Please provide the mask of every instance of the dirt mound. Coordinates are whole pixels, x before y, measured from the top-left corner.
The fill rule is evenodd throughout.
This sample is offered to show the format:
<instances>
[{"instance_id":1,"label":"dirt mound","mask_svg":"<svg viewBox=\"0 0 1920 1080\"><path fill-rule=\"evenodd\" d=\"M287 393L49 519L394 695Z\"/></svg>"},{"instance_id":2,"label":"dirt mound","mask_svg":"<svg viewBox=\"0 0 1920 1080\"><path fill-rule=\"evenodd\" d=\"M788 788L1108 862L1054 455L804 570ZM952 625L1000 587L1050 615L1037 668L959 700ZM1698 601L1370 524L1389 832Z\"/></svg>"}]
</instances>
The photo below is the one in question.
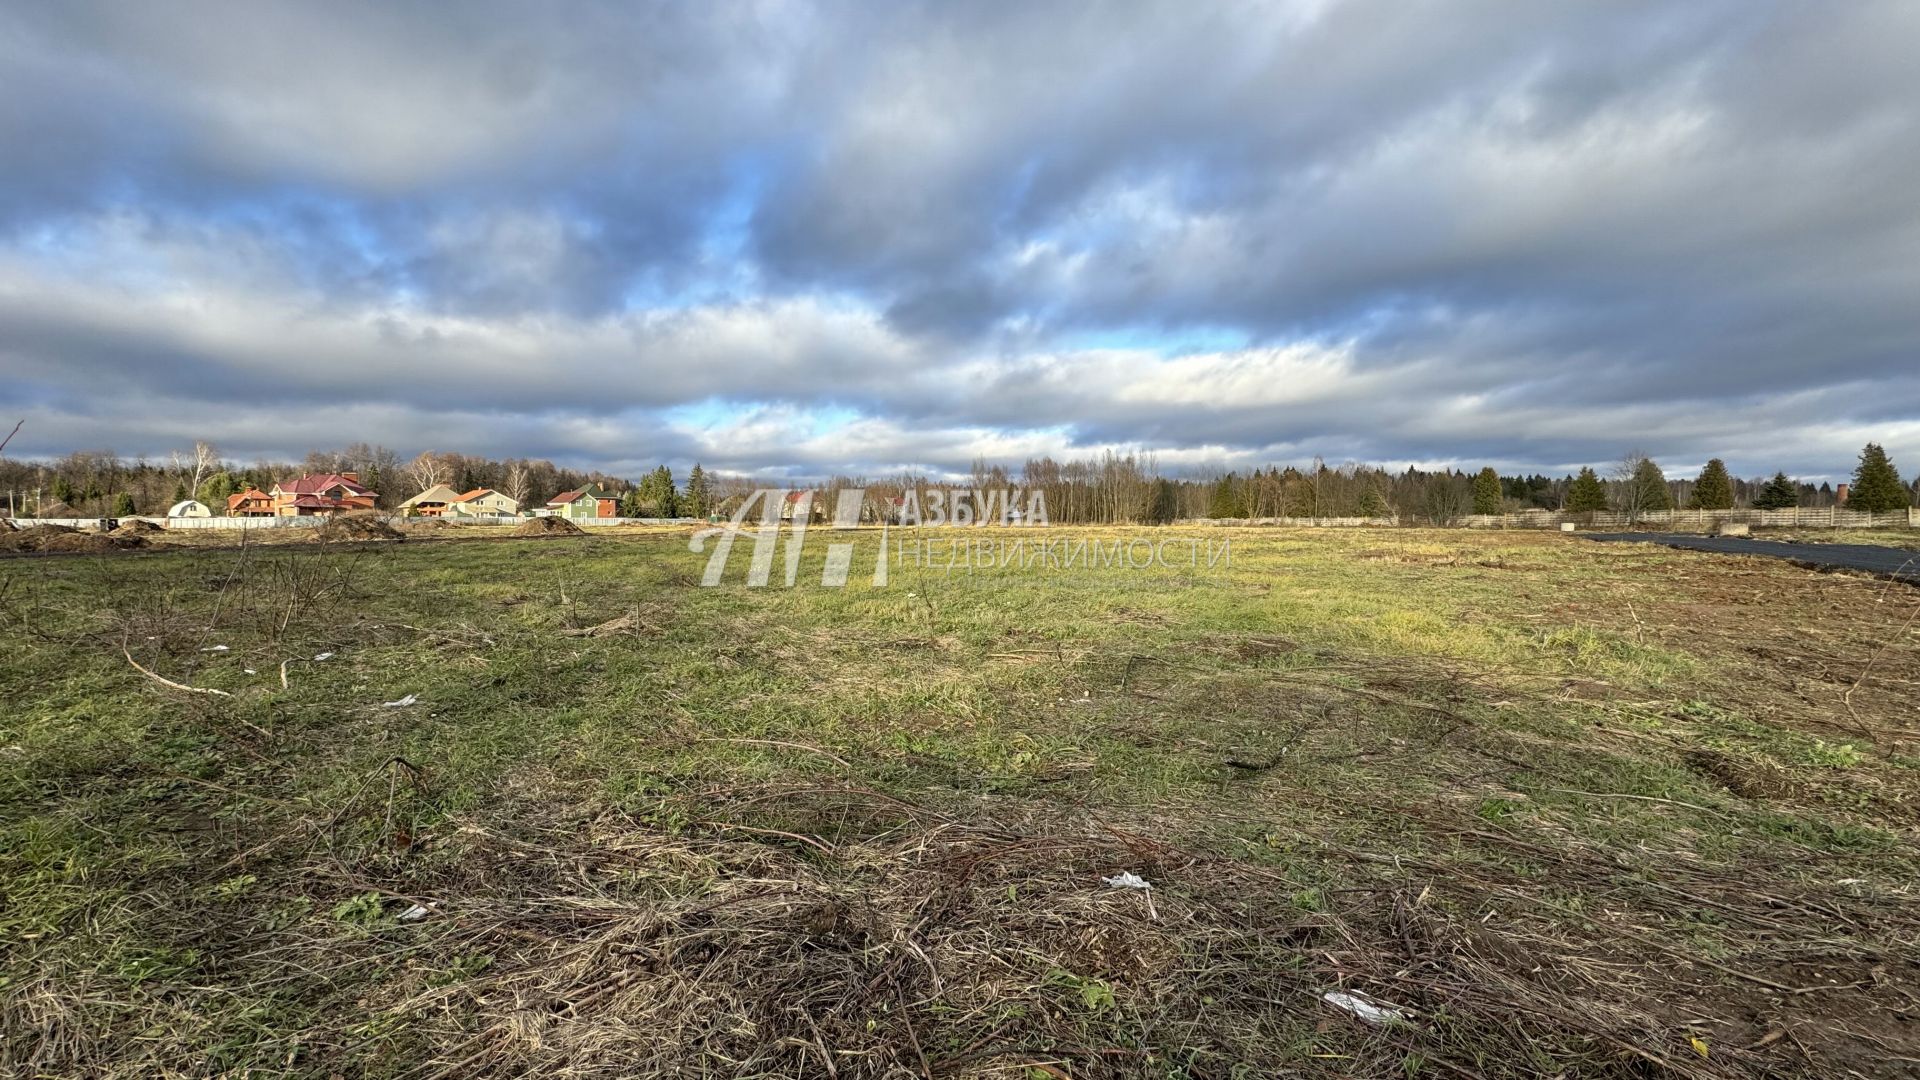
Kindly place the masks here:
<instances>
[{"instance_id":1,"label":"dirt mound","mask_svg":"<svg viewBox=\"0 0 1920 1080\"><path fill-rule=\"evenodd\" d=\"M121 524L112 534L118 536L138 536L164 532L164 527L153 522L142 519L131 519Z\"/></svg>"},{"instance_id":2,"label":"dirt mound","mask_svg":"<svg viewBox=\"0 0 1920 1080\"><path fill-rule=\"evenodd\" d=\"M31 546L9 546L14 550L35 551L47 553L107 553L149 547L148 543L140 537L93 533L80 533L69 530L61 533L34 538ZM12 540L24 537L29 530L24 530L7 539Z\"/></svg>"},{"instance_id":3,"label":"dirt mound","mask_svg":"<svg viewBox=\"0 0 1920 1080\"><path fill-rule=\"evenodd\" d=\"M20 528L16 527L8 531L0 532L0 551L29 552L43 550L45 545L55 538L78 535L74 529L66 526L43 524Z\"/></svg>"},{"instance_id":4,"label":"dirt mound","mask_svg":"<svg viewBox=\"0 0 1920 1080\"><path fill-rule=\"evenodd\" d=\"M537 537L576 536L584 534L584 530L570 521L556 517L540 517L530 519L514 529L511 535L515 537Z\"/></svg>"},{"instance_id":5,"label":"dirt mound","mask_svg":"<svg viewBox=\"0 0 1920 1080\"><path fill-rule=\"evenodd\" d=\"M327 542L378 540L403 540L405 534L394 528L382 517L372 514L346 514L331 518L316 530L316 541Z\"/></svg>"},{"instance_id":6,"label":"dirt mound","mask_svg":"<svg viewBox=\"0 0 1920 1080\"><path fill-rule=\"evenodd\" d=\"M17 528L9 518L0 518L0 531L15 531Z\"/></svg>"}]
</instances>

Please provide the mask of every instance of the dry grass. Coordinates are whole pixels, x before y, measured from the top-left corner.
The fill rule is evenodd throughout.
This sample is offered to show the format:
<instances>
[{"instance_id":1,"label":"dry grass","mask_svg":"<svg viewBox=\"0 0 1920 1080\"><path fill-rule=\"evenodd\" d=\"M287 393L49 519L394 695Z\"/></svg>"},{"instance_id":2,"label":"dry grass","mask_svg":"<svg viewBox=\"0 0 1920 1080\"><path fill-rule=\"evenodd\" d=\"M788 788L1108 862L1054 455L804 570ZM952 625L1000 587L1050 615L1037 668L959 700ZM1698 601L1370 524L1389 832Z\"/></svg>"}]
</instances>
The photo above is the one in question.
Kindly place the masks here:
<instances>
[{"instance_id":1,"label":"dry grass","mask_svg":"<svg viewBox=\"0 0 1920 1080\"><path fill-rule=\"evenodd\" d=\"M1910 1018L1920 999L1913 696L1920 665L1911 590L1754 560L1516 535L1250 533L1230 575L1201 585L1110 575L1073 590L952 580L903 567L892 589L701 590L681 533L592 534L575 543L340 545L30 562L0 587L0 690L24 706L1 726L0 1068L29 1075L752 1076L1896 1077L1920 1054ZM1403 1010L1404 1022L1370 1027L1322 1001L1339 989ZM1121 871L1153 882L1151 893L1106 886Z\"/></svg>"}]
</instances>

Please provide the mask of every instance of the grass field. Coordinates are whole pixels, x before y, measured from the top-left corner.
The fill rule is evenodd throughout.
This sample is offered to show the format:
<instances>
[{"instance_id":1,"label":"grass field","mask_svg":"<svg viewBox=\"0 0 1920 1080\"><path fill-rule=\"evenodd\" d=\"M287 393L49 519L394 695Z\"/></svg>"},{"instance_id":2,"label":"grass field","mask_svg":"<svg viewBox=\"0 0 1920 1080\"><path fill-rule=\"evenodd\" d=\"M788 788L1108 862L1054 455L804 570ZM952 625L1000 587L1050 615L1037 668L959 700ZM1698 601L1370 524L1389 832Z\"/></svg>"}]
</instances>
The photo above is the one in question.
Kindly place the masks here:
<instances>
[{"instance_id":1,"label":"grass field","mask_svg":"<svg viewBox=\"0 0 1920 1080\"><path fill-rule=\"evenodd\" d=\"M899 564L888 586L770 588L704 587L684 529L567 537L230 547L0 561L0 1068L13 1075L1351 1077L1907 1076L1920 1069L1920 846L1920 591L1786 564L1539 534L1401 530L1209 531L1232 542L1231 569L946 572ZM1369 1025L1322 997L1362 994L1401 1018ZM1108 887L1124 871L1153 888Z\"/></svg>"}]
</instances>

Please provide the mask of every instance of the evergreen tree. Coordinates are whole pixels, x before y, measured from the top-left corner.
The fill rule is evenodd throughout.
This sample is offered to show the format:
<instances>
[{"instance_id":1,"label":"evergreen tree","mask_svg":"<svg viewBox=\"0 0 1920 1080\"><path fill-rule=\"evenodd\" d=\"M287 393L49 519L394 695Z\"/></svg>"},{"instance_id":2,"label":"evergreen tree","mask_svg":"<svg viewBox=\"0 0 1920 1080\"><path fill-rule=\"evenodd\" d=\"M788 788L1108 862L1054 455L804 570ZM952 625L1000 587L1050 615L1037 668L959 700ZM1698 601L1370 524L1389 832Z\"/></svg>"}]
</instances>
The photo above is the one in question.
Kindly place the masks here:
<instances>
[{"instance_id":1,"label":"evergreen tree","mask_svg":"<svg viewBox=\"0 0 1920 1080\"><path fill-rule=\"evenodd\" d=\"M1208 512L1210 518L1222 519L1247 517L1247 512L1241 490L1241 485L1233 473L1228 473L1215 484Z\"/></svg>"},{"instance_id":2,"label":"evergreen tree","mask_svg":"<svg viewBox=\"0 0 1920 1080\"><path fill-rule=\"evenodd\" d=\"M75 493L72 484L63 476L56 476L53 480L51 486L51 495L55 500L71 506L75 499Z\"/></svg>"},{"instance_id":3,"label":"evergreen tree","mask_svg":"<svg viewBox=\"0 0 1920 1080\"><path fill-rule=\"evenodd\" d=\"M629 494L634 511L626 516L676 517L676 493L670 470L663 464L645 476L634 491Z\"/></svg>"},{"instance_id":4,"label":"evergreen tree","mask_svg":"<svg viewBox=\"0 0 1920 1080\"><path fill-rule=\"evenodd\" d=\"M227 497L243 490L235 477L223 470L213 474L203 482L194 497L215 512L219 512L225 508Z\"/></svg>"},{"instance_id":5,"label":"evergreen tree","mask_svg":"<svg viewBox=\"0 0 1920 1080\"><path fill-rule=\"evenodd\" d=\"M1492 466L1482 468L1473 481L1473 512L1477 515L1493 515L1501 513L1503 492L1499 476Z\"/></svg>"},{"instance_id":6,"label":"evergreen tree","mask_svg":"<svg viewBox=\"0 0 1920 1080\"><path fill-rule=\"evenodd\" d=\"M1782 472L1777 472L1773 477L1754 498L1754 506L1759 509L1772 510L1795 508L1799 503L1799 486Z\"/></svg>"},{"instance_id":7,"label":"evergreen tree","mask_svg":"<svg viewBox=\"0 0 1920 1080\"><path fill-rule=\"evenodd\" d=\"M1568 493L1566 508L1569 512L1580 513L1603 511L1607 508L1607 496L1605 488L1592 467L1584 467L1574 479Z\"/></svg>"},{"instance_id":8,"label":"evergreen tree","mask_svg":"<svg viewBox=\"0 0 1920 1080\"><path fill-rule=\"evenodd\" d=\"M176 505L181 502L186 501L189 497L185 481L180 481L175 484L172 495L172 503L169 505Z\"/></svg>"},{"instance_id":9,"label":"evergreen tree","mask_svg":"<svg viewBox=\"0 0 1920 1080\"><path fill-rule=\"evenodd\" d=\"M1362 516L1373 518L1390 516L1392 510L1376 486L1370 483L1362 494L1359 504L1359 511Z\"/></svg>"},{"instance_id":10,"label":"evergreen tree","mask_svg":"<svg viewBox=\"0 0 1920 1080\"><path fill-rule=\"evenodd\" d=\"M133 516L136 512L135 501L130 493L122 492L116 497L111 515L117 517Z\"/></svg>"},{"instance_id":11,"label":"evergreen tree","mask_svg":"<svg viewBox=\"0 0 1920 1080\"><path fill-rule=\"evenodd\" d=\"M1888 512L1912 506L1911 496L1895 467L1879 444L1868 443L1861 453L1848 496L1848 508L1876 512Z\"/></svg>"},{"instance_id":12,"label":"evergreen tree","mask_svg":"<svg viewBox=\"0 0 1920 1080\"><path fill-rule=\"evenodd\" d=\"M696 463L689 472L680 507L681 514L697 518L706 518L712 509L712 496L706 474L700 464Z\"/></svg>"},{"instance_id":13,"label":"evergreen tree","mask_svg":"<svg viewBox=\"0 0 1920 1080\"><path fill-rule=\"evenodd\" d=\"M636 487L626 492L621 499L621 516L635 518L646 516L640 489Z\"/></svg>"},{"instance_id":14,"label":"evergreen tree","mask_svg":"<svg viewBox=\"0 0 1920 1080\"><path fill-rule=\"evenodd\" d=\"M1672 500L1663 471L1652 458L1643 454L1630 455L1630 469L1620 492L1622 509L1635 519L1642 513L1668 510L1672 508Z\"/></svg>"},{"instance_id":15,"label":"evergreen tree","mask_svg":"<svg viewBox=\"0 0 1920 1080\"><path fill-rule=\"evenodd\" d=\"M1173 484L1164 478L1158 478L1153 481L1142 517L1147 524L1163 525L1172 523L1178 516L1178 494Z\"/></svg>"},{"instance_id":16,"label":"evergreen tree","mask_svg":"<svg viewBox=\"0 0 1920 1080\"><path fill-rule=\"evenodd\" d=\"M1712 458L1704 467L1696 483L1690 504L1691 508L1712 510L1733 508L1734 502L1732 484L1724 462L1718 458Z\"/></svg>"}]
</instances>

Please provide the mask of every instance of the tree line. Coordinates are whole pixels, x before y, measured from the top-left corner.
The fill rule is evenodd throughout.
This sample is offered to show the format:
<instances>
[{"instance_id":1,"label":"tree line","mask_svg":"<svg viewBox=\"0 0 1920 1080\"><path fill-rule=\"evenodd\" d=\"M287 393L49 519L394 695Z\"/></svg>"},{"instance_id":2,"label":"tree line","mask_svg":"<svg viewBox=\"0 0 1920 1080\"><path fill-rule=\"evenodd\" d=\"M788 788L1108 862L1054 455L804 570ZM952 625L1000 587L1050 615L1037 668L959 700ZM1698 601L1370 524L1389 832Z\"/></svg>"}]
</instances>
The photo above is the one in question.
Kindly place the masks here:
<instances>
[{"instance_id":1,"label":"tree line","mask_svg":"<svg viewBox=\"0 0 1920 1080\"><path fill-rule=\"evenodd\" d=\"M1831 484L1809 485L1777 472L1772 478L1735 479L1720 458L1711 459L1697 477L1671 480L1648 454L1629 453L1603 473L1591 467L1560 478L1500 475L1495 469L1388 469L1359 463L1270 466L1246 472L1176 477L1163 475L1153 454L1107 454L1085 459L1032 458L1013 470L978 458L966 476L955 479L908 473L875 479L844 474L813 485L819 506L833 506L839 489L863 487L878 505L907 491L954 485L1039 492L1054 523L1163 523L1181 519L1386 517L1444 525L1465 516L1535 509L1639 513L1674 508L1728 509L1835 506L1840 494ZM83 451L45 462L0 458L0 488L18 517L156 514L193 497L219 511L228 495L308 472L353 472L390 508L439 483L460 491L491 487L530 509L563 492L592 484L619 499L622 515L638 517L699 517L728 513L748 491L774 483L693 467L681 483L664 464L635 479L563 468L550 461L427 451L405 460L389 448L364 443L309 454L299 463L258 461L244 466L227 460L209 443L201 442L161 460L120 458L110 451ZM1847 507L1885 512L1914 504L1916 493L1877 443L1862 450L1845 498Z\"/></svg>"}]
</instances>

